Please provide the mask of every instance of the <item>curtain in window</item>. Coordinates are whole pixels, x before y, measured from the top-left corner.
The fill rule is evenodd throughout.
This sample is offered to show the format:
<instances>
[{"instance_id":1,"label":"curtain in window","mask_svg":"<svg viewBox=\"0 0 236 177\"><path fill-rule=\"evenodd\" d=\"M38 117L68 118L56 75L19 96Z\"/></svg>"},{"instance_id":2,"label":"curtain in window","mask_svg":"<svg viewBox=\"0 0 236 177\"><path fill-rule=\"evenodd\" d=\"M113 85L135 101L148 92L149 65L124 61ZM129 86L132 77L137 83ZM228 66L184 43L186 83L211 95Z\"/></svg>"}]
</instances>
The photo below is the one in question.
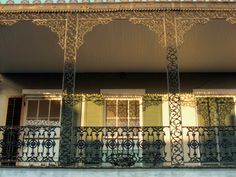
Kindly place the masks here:
<instances>
[{"instance_id":1,"label":"curtain in window","mask_svg":"<svg viewBox=\"0 0 236 177\"><path fill-rule=\"evenodd\" d=\"M235 118L234 107L234 101L232 97L204 97L200 98L197 98L197 109L199 120L199 125L202 126L227 126L234 125Z\"/></svg>"},{"instance_id":2,"label":"curtain in window","mask_svg":"<svg viewBox=\"0 0 236 177\"><path fill-rule=\"evenodd\" d=\"M236 132L234 127L235 123L234 101L233 97L204 97L200 98L197 98L197 109L199 124L200 128L199 129L200 153L202 162L208 162L206 163L212 162L231 163L236 160Z\"/></svg>"}]
</instances>

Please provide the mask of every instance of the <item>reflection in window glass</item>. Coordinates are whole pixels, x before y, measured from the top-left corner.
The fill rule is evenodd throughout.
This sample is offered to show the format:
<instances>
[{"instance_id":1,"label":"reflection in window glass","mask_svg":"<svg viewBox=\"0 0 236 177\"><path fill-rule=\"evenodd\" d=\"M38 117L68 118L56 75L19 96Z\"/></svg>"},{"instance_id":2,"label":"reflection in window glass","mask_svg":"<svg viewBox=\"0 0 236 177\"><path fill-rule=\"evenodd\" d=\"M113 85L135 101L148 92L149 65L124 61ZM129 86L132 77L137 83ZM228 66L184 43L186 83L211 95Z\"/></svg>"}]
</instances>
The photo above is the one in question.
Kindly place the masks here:
<instances>
[{"instance_id":1,"label":"reflection in window glass","mask_svg":"<svg viewBox=\"0 0 236 177\"><path fill-rule=\"evenodd\" d=\"M199 125L204 126L229 126L234 125L234 119L235 115L234 108L234 101L232 97L200 97L198 98L197 99L197 110L199 122Z\"/></svg>"},{"instance_id":2,"label":"reflection in window glass","mask_svg":"<svg viewBox=\"0 0 236 177\"><path fill-rule=\"evenodd\" d=\"M27 117L27 119L37 119L37 115L38 105L38 101L32 100L31 100L29 101L28 102Z\"/></svg>"},{"instance_id":3,"label":"reflection in window glass","mask_svg":"<svg viewBox=\"0 0 236 177\"><path fill-rule=\"evenodd\" d=\"M114 99L110 100L107 100L106 103L106 125L109 126L140 126L140 100L126 99L125 100L121 99Z\"/></svg>"},{"instance_id":4,"label":"reflection in window glass","mask_svg":"<svg viewBox=\"0 0 236 177\"><path fill-rule=\"evenodd\" d=\"M112 100L108 100L106 103L106 108L107 106L106 113L107 117L116 117L116 101Z\"/></svg>"},{"instance_id":5,"label":"reflection in window glass","mask_svg":"<svg viewBox=\"0 0 236 177\"><path fill-rule=\"evenodd\" d=\"M53 100L51 101L50 116L51 121L53 119L54 120L58 120L60 116L60 101L58 100Z\"/></svg>"},{"instance_id":6,"label":"reflection in window glass","mask_svg":"<svg viewBox=\"0 0 236 177\"><path fill-rule=\"evenodd\" d=\"M60 100L45 100L42 99L38 100L28 100L27 115L27 120L58 120L60 119L60 115L61 105Z\"/></svg>"},{"instance_id":7,"label":"reflection in window glass","mask_svg":"<svg viewBox=\"0 0 236 177\"><path fill-rule=\"evenodd\" d=\"M49 100L40 100L39 103L39 116L38 114L39 119L43 120L47 120L48 119L49 107Z\"/></svg>"},{"instance_id":8,"label":"reflection in window glass","mask_svg":"<svg viewBox=\"0 0 236 177\"><path fill-rule=\"evenodd\" d=\"M118 104L118 117L123 118L127 118L128 116L128 101L125 100L125 101L122 100L121 102L119 99Z\"/></svg>"}]
</instances>

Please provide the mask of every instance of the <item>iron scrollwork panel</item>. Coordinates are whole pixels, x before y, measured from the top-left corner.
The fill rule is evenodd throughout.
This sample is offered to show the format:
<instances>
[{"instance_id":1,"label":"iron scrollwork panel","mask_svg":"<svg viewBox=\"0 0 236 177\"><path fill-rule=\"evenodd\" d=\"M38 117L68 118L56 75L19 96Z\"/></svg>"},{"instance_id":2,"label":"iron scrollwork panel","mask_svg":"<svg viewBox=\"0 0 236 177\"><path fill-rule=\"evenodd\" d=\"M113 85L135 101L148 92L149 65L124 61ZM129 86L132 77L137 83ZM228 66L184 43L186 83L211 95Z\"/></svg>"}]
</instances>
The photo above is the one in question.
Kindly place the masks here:
<instances>
[{"instance_id":1,"label":"iron scrollwork panel","mask_svg":"<svg viewBox=\"0 0 236 177\"><path fill-rule=\"evenodd\" d=\"M167 61L167 78L168 94L169 114L170 130L171 152L171 159L172 165L183 165L184 163L183 143L182 130L182 124L181 105L181 101L179 91L180 93L180 82L178 62L177 51L178 44L177 39L177 35L178 33L176 29L176 16L175 12L167 12L165 16L165 33L166 39Z\"/></svg>"},{"instance_id":2,"label":"iron scrollwork panel","mask_svg":"<svg viewBox=\"0 0 236 177\"><path fill-rule=\"evenodd\" d=\"M164 129L168 127L77 127L76 132L77 141L75 147L76 145L76 162L85 166L100 166L127 167L138 166L142 163L142 166L151 166L162 165L166 160L166 154L165 131Z\"/></svg>"},{"instance_id":3,"label":"iron scrollwork panel","mask_svg":"<svg viewBox=\"0 0 236 177\"><path fill-rule=\"evenodd\" d=\"M205 126L226 126L233 125L235 120L234 119L235 115L234 108L235 103L234 102L233 97L200 97L198 98L197 99L197 110L199 118L199 122Z\"/></svg>"},{"instance_id":4,"label":"iron scrollwork panel","mask_svg":"<svg viewBox=\"0 0 236 177\"><path fill-rule=\"evenodd\" d=\"M170 126L171 144L171 148L172 156L171 154L172 164L174 165L178 165L183 164L183 146L182 131L182 127L181 106L181 102L179 92L180 88L179 73L177 61L177 49L173 47L168 47L167 50L167 58L168 62L167 69L167 74L169 98L169 112Z\"/></svg>"},{"instance_id":5,"label":"iron scrollwork panel","mask_svg":"<svg viewBox=\"0 0 236 177\"><path fill-rule=\"evenodd\" d=\"M60 127L56 126L49 126L51 127L43 126L29 126L25 127L0 127L0 161L3 165L6 164L18 162L22 162L33 163L30 165L35 165L35 162L46 163L50 163L56 165L58 161L58 156L59 156L58 152L60 135Z\"/></svg>"},{"instance_id":6,"label":"iron scrollwork panel","mask_svg":"<svg viewBox=\"0 0 236 177\"><path fill-rule=\"evenodd\" d=\"M74 94L75 84L76 66L77 44L77 38L76 36L78 29L77 30L78 22L77 14L72 13L68 13L67 15L66 32L64 55L64 60L63 83L63 95L62 102L61 125L61 130L60 153L60 164L64 166L70 165L72 164L74 160L73 160L75 153L75 149L72 145L74 140L73 126L74 122Z\"/></svg>"},{"instance_id":7,"label":"iron scrollwork panel","mask_svg":"<svg viewBox=\"0 0 236 177\"><path fill-rule=\"evenodd\" d=\"M220 165L235 164L236 160L236 143L235 139L236 133L236 127L234 126L213 126L211 127L185 127L183 128L187 131L186 135L188 138L188 144L187 142L188 148L188 161L184 161L187 163L208 163L206 164L213 163L217 163Z\"/></svg>"}]
</instances>

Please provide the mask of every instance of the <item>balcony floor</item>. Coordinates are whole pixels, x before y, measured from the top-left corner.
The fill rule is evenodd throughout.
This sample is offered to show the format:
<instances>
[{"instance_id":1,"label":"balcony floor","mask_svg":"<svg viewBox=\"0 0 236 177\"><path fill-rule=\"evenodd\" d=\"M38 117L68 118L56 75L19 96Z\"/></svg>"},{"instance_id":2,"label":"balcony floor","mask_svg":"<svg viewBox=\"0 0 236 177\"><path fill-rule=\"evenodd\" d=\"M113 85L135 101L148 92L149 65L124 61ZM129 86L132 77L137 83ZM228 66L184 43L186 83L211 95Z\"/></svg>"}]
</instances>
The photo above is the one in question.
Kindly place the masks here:
<instances>
[{"instance_id":1,"label":"balcony floor","mask_svg":"<svg viewBox=\"0 0 236 177\"><path fill-rule=\"evenodd\" d=\"M198 176L205 177L213 176L216 177L235 177L236 171L236 169L36 169L6 168L1 168L0 171L0 177L46 177L60 177L73 177L77 176L82 177L82 176L91 177L103 177L107 176L120 177L142 177L146 176L151 177L163 176L168 177L200 177Z\"/></svg>"}]
</instances>

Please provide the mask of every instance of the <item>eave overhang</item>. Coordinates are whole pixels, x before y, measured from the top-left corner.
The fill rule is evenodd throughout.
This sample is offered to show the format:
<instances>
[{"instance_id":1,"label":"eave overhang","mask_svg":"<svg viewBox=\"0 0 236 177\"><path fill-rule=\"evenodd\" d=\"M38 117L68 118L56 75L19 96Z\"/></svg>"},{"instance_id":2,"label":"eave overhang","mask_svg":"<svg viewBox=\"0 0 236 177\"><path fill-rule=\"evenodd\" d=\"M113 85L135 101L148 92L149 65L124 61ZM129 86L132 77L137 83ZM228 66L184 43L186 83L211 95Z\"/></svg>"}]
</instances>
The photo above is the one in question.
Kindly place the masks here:
<instances>
[{"instance_id":1,"label":"eave overhang","mask_svg":"<svg viewBox=\"0 0 236 177\"><path fill-rule=\"evenodd\" d=\"M62 12L60 13L73 12L79 12L83 13L90 12L105 12L128 11L236 11L236 2L218 2L220 1L212 2L199 2L187 1L183 2L177 1L173 1L169 2L111 2L97 3L93 2L89 3L50 3L16 4L0 4L0 13L39 13L44 12L55 13Z\"/></svg>"}]
</instances>

